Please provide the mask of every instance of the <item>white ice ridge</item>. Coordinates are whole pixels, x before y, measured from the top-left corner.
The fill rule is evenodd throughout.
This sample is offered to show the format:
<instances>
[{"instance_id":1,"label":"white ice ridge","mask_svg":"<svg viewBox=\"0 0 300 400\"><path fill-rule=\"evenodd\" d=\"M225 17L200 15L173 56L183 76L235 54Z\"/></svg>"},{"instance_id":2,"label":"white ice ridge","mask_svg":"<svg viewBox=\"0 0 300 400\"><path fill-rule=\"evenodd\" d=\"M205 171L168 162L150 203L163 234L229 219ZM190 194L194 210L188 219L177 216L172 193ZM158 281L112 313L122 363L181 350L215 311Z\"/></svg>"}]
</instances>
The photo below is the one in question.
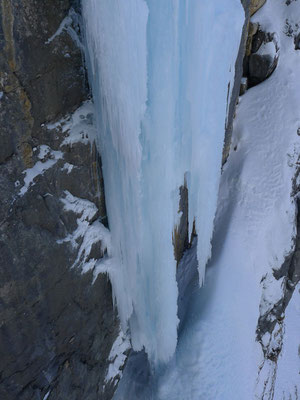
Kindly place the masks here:
<instances>
[{"instance_id":1,"label":"white ice ridge","mask_svg":"<svg viewBox=\"0 0 300 400\"><path fill-rule=\"evenodd\" d=\"M152 363L166 362L173 355L177 341L177 297L176 270L172 242L172 232L178 220L179 188L186 177L189 194L189 218L191 230L194 219L198 236L198 260L201 285L204 278L205 266L210 256L212 231L217 199L224 131L228 85L234 78L234 66L240 41L244 15L240 0L146 0L86 0L82 3L90 78L96 109L99 145L103 163L107 208L116 265L110 275L123 329L129 325L134 349L138 350L144 347Z\"/></svg>"}]
</instances>

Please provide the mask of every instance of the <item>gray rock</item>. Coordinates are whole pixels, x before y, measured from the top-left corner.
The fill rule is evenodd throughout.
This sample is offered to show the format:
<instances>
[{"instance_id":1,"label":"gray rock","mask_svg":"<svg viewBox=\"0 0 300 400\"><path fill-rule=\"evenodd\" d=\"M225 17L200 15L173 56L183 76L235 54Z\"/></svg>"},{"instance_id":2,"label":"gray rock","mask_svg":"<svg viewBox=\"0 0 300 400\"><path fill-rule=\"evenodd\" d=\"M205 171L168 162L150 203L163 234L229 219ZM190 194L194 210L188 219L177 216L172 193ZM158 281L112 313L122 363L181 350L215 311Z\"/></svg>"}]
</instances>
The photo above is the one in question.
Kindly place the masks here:
<instances>
[{"instance_id":1,"label":"gray rock","mask_svg":"<svg viewBox=\"0 0 300 400\"><path fill-rule=\"evenodd\" d=\"M266 34L264 31L260 30L258 30L254 35L252 41L251 53L256 53L264 42L266 41Z\"/></svg>"},{"instance_id":2,"label":"gray rock","mask_svg":"<svg viewBox=\"0 0 300 400\"><path fill-rule=\"evenodd\" d=\"M229 155L230 150L232 133L234 116L240 90L241 80L243 73L243 62L245 54L246 48L248 29L250 15L249 12L250 0L240 0L243 6L245 11L245 18L240 45L235 65L235 72L234 85L232 89L231 97L228 104L228 115L225 128L226 128L225 135L222 160L222 165L224 165ZM230 87L228 87L228 94L230 91Z\"/></svg>"},{"instance_id":3,"label":"gray rock","mask_svg":"<svg viewBox=\"0 0 300 400\"><path fill-rule=\"evenodd\" d=\"M294 40L295 46L295 50L300 50L300 33L297 35L295 35Z\"/></svg>"},{"instance_id":4,"label":"gray rock","mask_svg":"<svg viewBox=\"0 0 300 400\"><path fill-rule=\"evenodd\" d=\"M273 73L277 66L279 57L279 49L275 34L265 32L259 29L252 38L251 49L250 55L246 56L244 60L244 70L243 75L248 78L248 84L249 88L254 86L262 82L268 78Z\"/></svg>"},{"instance_id":5,"label":"gray rock","mask_svg":"<svg viewBox=\"0 0 300 400\"><path fill-rule=\"evenodd\" d=\"M270 76L273 71L275 67L273 69L273 64L274 60L270 55L266 55L252 54L249 59L249 75L252 85L257 84L263 81L269 76Z\"/></svg>"},{"instance_id":6,"label":"gray rock","mask_svg":"<svg viewBox=\"0 0 300 400\"><path fill-rule=\"evenodd\" d=\"M296 287L300 280L300 205L299 194L300 188L298 184L297 184L300 173L300 169L298 167L293 183L293 196L297 205L296 226L296 235L294 239L294 248L286 257L283 263L279 269L272 271L276 280L283 279L283 295L281 299L274 304L269 311L259 317L257 325L256 336L257 341L261 344L265 359L270 361L276 364L281 353L283 344L284 323L285 313L287 307L294 293ZM266 344L263 339L265 334L268 334L270 338L274 338Z\"/></svg>"},{"instance_id":7,"label":"gray rock","mask_svg":"<svg viewBox=\"0 0 300 400\"><path fill-rule=\"evenodd\" d=\"M248 87L248 79L246 78L242 78L240 87L240 91L239 95L242 96L247 91Z\"/></svg>"},{"instance_id":8,"label":"gray rock","mask_svg":"<svg viewBox=\"0 0 300 400\"><path fill-rule=\"evenodd\" d=\"M179 208L178 212L181 213L180 221L179 222L179 226L175 227L173 234L174 255L178 265L182 257L184 252L190 245L189 240L189 232L188 209L188 190L185 182L180 188L180 197Z\"/></svg>"},{"instance_id":9,"label":"gray rock","mask_svg":"<svg viewBox=\"0 0 300 400\"><path fill-rule=\"evenodd\" d=\"M0 400L41 400L49 392L48 400L82 400L111 399L115 389L115 385L106 385L104 380L109 363L108 358L112 345L119 332L119 322L112 303L111 285L106 275L100 274L92 286L92 271L82 276L80 269L71 269L77 256L78 247L74 247L68 242L58 242L76 230L78 214L66 211L61 200L65 191L95 204L99 210L94 217L106 221L106 216L100 157L94 145L78 143L61 147L64 136L59 129L50 131L44 124L74 111L89 95L82 55L77 42L69 35L67 26L60 35L54 35L65 17L73 33L79 33L78 16L69 9L74 2L67 0L2 0L0 7L0 184L1 195L0 210ZM37 177L24 195L20 196L20 189L24 184L24 171L37 163L41 144L63 152L63 158ZM94 244L90 257L101 257L100 244ZM63 168L66 162L74 166L70 172ZM78 246L83 241L79 237Z\"/></svg>"}]
</instances>

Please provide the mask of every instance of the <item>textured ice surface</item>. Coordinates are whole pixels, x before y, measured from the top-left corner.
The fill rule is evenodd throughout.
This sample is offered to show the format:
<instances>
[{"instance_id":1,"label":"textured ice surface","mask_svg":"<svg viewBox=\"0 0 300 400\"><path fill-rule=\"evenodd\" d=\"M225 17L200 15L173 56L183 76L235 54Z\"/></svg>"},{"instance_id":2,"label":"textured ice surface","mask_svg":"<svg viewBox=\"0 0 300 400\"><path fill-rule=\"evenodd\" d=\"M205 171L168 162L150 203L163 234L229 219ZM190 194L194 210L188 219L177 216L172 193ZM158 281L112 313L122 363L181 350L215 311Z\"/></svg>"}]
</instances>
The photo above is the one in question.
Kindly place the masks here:
<instances>
[{"instance_id":1,"label":"textured ice surface","mask_svg":"<svg viewBox=\"0 0 300 400\"><path fill-rule=\"evenodd\" d=\"M97 112L99 136L99 148L102 156L107 208L113 246L114 266L110 273L123 329L129 324L134 349L139 350L144 347L152 362L167 361L174 352L177 341L177 295L176 270L172 242L172 232L178 220L179 188L186 180L189 192L189 211L190 231L194 220L198 236L198 257L200 284L204 278L205 266L210 256L213 224L216 207L228 93L234 74L234 66L240 40L244 14L239 0L184 1L174 0L159 1L155 0L84 0L83 12L90 78Z\"/></svg>"},{"instance_id":2,"label":"textured ice surface","mask_svg":"<svg viewBox=\"0 0 300 400\"><path fill-rule=\"evenodd\" d=\"M299 153L299 138L296 131L300 126L300 83L298 71L300 52L295 50L293 37L284 35L286 20L300 20L300 3L296 1L287 6L285 1L268 0L263 8L254 15L255 19L266 32L277 32L279 36L280 54L279 64L270 78L259 85L250 89L240 99L233 131L232 148L221 178L211 260L208 266L205 284L200 290L196 288L195 281L185 282L187 274L195 265L195 251L194 247L184 254L180 268L184 271L179 278L188 289L183 301L187 310L180 332L176 352L164 370L142 381L137 371L143 371L140 365L125 370L115 400L211 400L298 399L300 391L300 360L299 356L300 334L300 298L298 285L287 308L283 322L283 345L277 363L264 358L260 344L256 340L256 330L260 313L266 313L281 297L282 282L272 278L273 269L280 268L286 256L292 249L295 232L295 204L291 195L293 177L297 168ZM270 340L270 335L264 335L264 344Z\"/></svg>"}]
</instances>

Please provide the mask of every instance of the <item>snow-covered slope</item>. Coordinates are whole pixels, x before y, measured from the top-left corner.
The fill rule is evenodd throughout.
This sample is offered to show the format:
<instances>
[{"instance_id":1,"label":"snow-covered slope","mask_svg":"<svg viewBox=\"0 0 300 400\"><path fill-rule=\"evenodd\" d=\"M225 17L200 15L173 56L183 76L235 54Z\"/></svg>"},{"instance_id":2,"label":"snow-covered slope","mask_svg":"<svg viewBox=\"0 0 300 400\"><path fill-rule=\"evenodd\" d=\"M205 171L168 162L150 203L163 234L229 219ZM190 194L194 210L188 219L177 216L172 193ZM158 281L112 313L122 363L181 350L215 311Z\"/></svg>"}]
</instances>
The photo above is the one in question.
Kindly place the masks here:
<instances>
[{"instance_id":1,"label":"snow-covered slope","mask_svg":"<svg viewBox=\"0 0 300 400\"><path fill-rule=\"evenodd\" d=\"M300 18L300 7L296 1L287 6L286 1L268 0L267 4L252 19L258 21L263 30L277 33L280 49L280 57L278 67L269 79L248 91L240 100L234 126L232 150L221 180L212 258L205 287L193 295L187 319L172 366L160 381L158 399L181 399L242 400L262 399L267 400L297 399L300 392L300 361L298 352L300 341L300 333L296 331L299 321L298 287L286 311L286 319L281 315L272 335L266 334L263 339L275 353L279 351L278 358L266 359L261 346L256 340L259 316L266 315L284 295L287 278L275 279L272 270L280 268L287 255L293 249L295 232L295 203L292 196L293 180L297 166L299 151L299 138L297 134L300 124L300 83L298 75L300 59L300 52L295 50L293 36L286 36L286 21L294 25ZM281 348L276 342L282 340Z\"/></svg>"}]
</instances>

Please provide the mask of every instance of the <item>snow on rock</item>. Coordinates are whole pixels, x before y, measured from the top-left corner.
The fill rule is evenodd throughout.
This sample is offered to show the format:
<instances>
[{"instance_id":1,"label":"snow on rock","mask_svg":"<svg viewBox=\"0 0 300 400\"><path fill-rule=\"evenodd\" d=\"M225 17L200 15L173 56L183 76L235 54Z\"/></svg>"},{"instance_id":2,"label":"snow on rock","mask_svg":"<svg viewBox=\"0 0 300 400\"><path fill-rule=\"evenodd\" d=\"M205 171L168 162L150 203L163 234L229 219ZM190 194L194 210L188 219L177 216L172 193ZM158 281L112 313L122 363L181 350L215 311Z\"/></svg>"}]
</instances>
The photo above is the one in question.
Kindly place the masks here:
<instances>
[{"instance_id":1,"label":"snow on rock","mask_svg":"<svg viewBox=\"0 0 300 400\"><path fill-rule=\"evenodd\" d=\"M48 391L43 398L43 400L47 400L50 394L50 391Z\"/></svg>"},{"instance_id":2,"label":"snow on rock","mask_svg":"<svg viewBox=\"0 0 300 400\"><path fill-rule=\"evenodd\" d=\"M284 277L277 280L274 276L272 271L262 278L262 295L259 310L261 315L263 315L270 311L273 306L283 297L285 285L285 281Z\"/></svg>"},{"instance_id":3,"label":"snow on rock","mask_svg":"<svg viewBox=\"0 0 300 400\"><path fill-rule=\"evenodd\" d=\"M100 260L105 254L107 258L111 253L111 240L110 233L97 218L98 209L95 204L85 199L81 199L72 195L69 191L65 191L65 197L61 198L61 201L64 205L64 210L67 212L74 212L77 216L77 228L71 233L63 239L58 240L58 243L70 242L73 247L78 249L77 257L72 267L80 267L83 273L96 269L97 274L94 274L94 282L99 272L106 273L108 268L103 268L105 261ZM94 258L92 252L95 245L98 249L97 256Z\"/></svg>"},{"instance_id":4,"label":"snow on rock","mask_svg":"<svg viewBox=\"0 0 300 400\"><path fill-rule=\"evenodd\" d=\"M119 381L122 376L124 365L127 358L127 354L131 347L130 342L127 336L120 330L119 334L114 343L111 350L108 358L110 362L109 366L105 380L106 383L113 383Z\"/></svg>"},{"instance_id":5,"label":"snow on rock","mask_svg":"<svg viewBox=\"0 0 300 400\"><path fill-rule=\"evenodd\" d=\"M107 273L107 269L111 268L112 263L109 256L111 253L110 232L98 221L98 209L95 204L90 201L73 196L70 192L66 191L60 201L63 203L65 212L74 212L77 217L77 227L74 231L64 238L59 240L58 243L70 242L73 247L78 249L77 257L72 267L80 267L83 273L93 270L93 283L99 273ZM80 107L57 122L47 124L46 128L51 131L56 131L58 134L55 139L58 140L58 145L63 151L55 151L46 145L41 145L33 150L38 153L36 157L39 159L33 167L24 171L24 184L19 191L20 195L24 195L30 186L34 185L36 177L43 174L47 170L53 167L57 161L64 158L64 151L77 142L86 145L91 146L95 138L95 127L93 123L94 106L92 101L86 101ZM70 175L73 170L78 168L78 166L65 162L60 169ZM14 185L19 186L21 182L17 181Z\"/></svg>"},{"instance_id":6,"label":"snow on rock","mask_svg":"<svg viewBox=\"0 0 300 400\"><path fill-rule=\"evenodd\" d=\"M269 55L273 60L275 57L277 52L276 49L276 45L274 41L270 41L265 43L264 43L260 46L259 50L254 54L265 55Z\"/></svg>"},{"instance_id":7,"label":"snow on rock","mask_svg":"<svg viewBox=\"0 0 300 400\"><path fill-rule=\"evenodd\" d=\"M211 252L211 239L218 192L226 115L226 104L234 76L234 69L245 13L239 0L187 1L127 0L88 0L83 2L83 15L88 53L88 67L97 113L99 148L102 156L108 215L114 249L115 269L110 275L123 329L129 325L134 350L145 349L152 363L167 362L175 351L177 340L177 303L176 264L173 252L172 233L178 222L179 189L186 178L189 195L189 207L190 235L194 219L198 238L199 284L204 282L205 267Z\"/></svg>"},{"instance_id":8,"label":"snow on rock","mask_svg":"<svg viewBox=\"0 0 300 400\"><path fill-rule=\"evenodd\" d=\"M300 377L300 334L299 336L300 328L300 285L299 283L295 289L294 294L286 310L284 326L284 336L282 353L278 361L276 381L274 389L274 399L287 399L291 398L296 400L300 394L299 375Z\"/></svg>"},{"instance_id":9,"label":"snow on rock","mask_svg":"<svg viewBox=\"0 0 300 400\"><path fill-rule=\"evenodd\" d=\"M42 175L45 171L49 169L54 165L55 165L58 160L63 158L63 153L60 151L56 151L52 150L49 146L45 145L39 146L40 151L38 157L41 161L36 162L32 168L27 169L23 172L25 175L24 180L24 184L19 191L19 195L23 196L27 192L30 187L34 185L34 181L37 176Z\"/></svg>"},{"instance_id":10,"label":"snow on rock","mask_svg":"<svg viewBox=\"0 0 300 400\"><path fill-rule=\"evenodd\" d=\"M62 171L66 171L68 175L69 174L72 172L72 171L74 167L74 165L67 162L66 162L62 168L61 169Z\"/></svg>"},{"instance_id":11,"label":"snow on rock","mask_svg":"<svg viewBox=\"0 0 300 400\"><path fill-rule=\"evenodd\" d=\"M81 142L87 145L92 143L95 139L96 129L93 123L94 106L92 101L86 101L72 114L68 115L55 123L50 123L46 126L48 130L60 130L65 136L61 143L60 147L67 145L71 145L78 142ZM24 178L24 184L20 189L19 193L22 197L34 183L35 178L54 166L58 160L63 159L63 151L55 150L46 145L41 145L35 150L39 150L37 157L39 159L32 168L24 170L25 177ZM66 162L62 168L62 169L67 171L67 174L71 172L74 166ZM16 182L16 186L18 186L20 182Z\"/></svg>"},{"instance_id":12,"label":"snow on rock","mask_svg":"<svg viewBox=\"0 0 300 400\"><path fill-rule=\"evenodd\" d=\"M51 43L64 32L67 32L75 43L77 44L78 48L82 49L83 51L82 44L80 38L78 34L78 27L79 23L78 20L78 16L74 9L71 7L67 16L63 19L55 33L44 43L48 45ZM65 57L71 56L66 53Z\"/></svg>"},{"instance_id":13,"label":"snow on rock","mask_svg":"<svg viewBox=\"0 0 300 400\"><path fill-rule=\"evenodd\" d=\"M62 133L66 134L65 138L62 142L61 146L68 145L79 142L86 144L92 143L95 139L96 135L96 129L93 123L94 113L94 106L92 101L86 101L72 114L65 117L55 123L47 124L47 129L52 130L57 129L61 129Z\"/></svg>"},{"instance_id":14,"label":"snow on rock","mask_svg":"<svg viewBox=\"0 0 300 400\"><path fill-rule=\"evenodd\" d=\"M72 19L70 15L67 15L62 21L57 30L45 43L48 44L52 42L56 37L60 36L63 32L63 31L68 30L72 23Z\"/></svg>"}]
</instances>

